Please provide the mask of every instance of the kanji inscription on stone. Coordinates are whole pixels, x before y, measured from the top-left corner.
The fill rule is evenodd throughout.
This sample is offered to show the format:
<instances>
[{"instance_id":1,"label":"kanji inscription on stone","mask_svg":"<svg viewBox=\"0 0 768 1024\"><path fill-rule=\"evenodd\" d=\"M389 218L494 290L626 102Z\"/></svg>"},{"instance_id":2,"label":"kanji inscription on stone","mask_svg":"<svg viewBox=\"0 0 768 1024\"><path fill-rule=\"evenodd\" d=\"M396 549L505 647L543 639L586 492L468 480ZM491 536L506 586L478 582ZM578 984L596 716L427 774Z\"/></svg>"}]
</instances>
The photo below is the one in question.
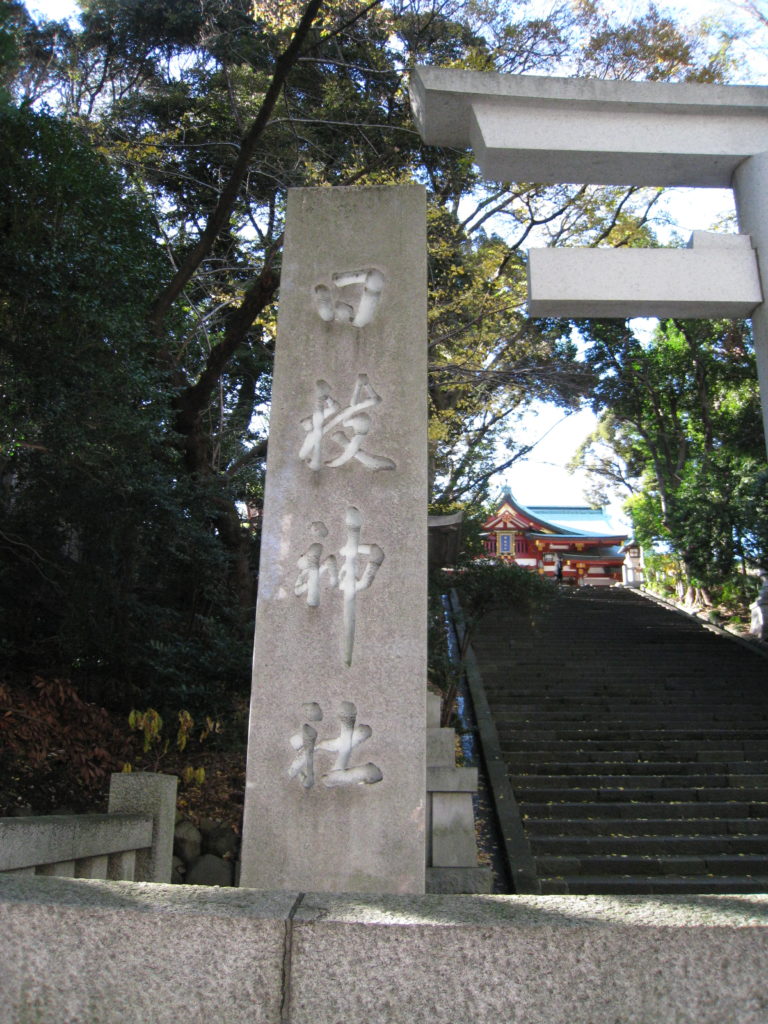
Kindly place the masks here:
<instances>
[{"instance_id":1,"label":"kanji inscription on stone","mask_svg":"<svg viewBox=\"0 0 768 1024\"><path fill-rule=\"evenodd\" d=\"M325 576L328 589L339 589L343 596L343 632L344 660L347 665L351 665L354 646L357 609L357 593L370 588L384 559L384 552L378 544L361 543L362 515L357 507L349 506L345 515L346 541L340 550L338 560L333 553L324 557L324 541L328 535L328 529L324 523L319 521L312 523L310 528L311 544L297 561L298 573L294 587L294 594L299 597L305 596L309 607L318 607L321 602L322 583Z\"/></svg>"},{"instance_id":2,"label":"kanji inscription on stone","mask_svg":"<svg viewBox=\"0 0 768 1024\"><path fill-rule=\"evenodd\" d=\"M372 736L373 729L367 724L356 725L357 711L355 704L349 701L342 701L338 712L339 732L336 738L317 741L318 734L316 728L308 723L323 721L323 711L316 701L304 705L305 717L309 720L303 724L301 730L291 737L290 744L297 753L288 771L289 778L298 778L304 789L310 789L316 784L315 759L318 753L335 754L335 760L331 769L321 776L322 785L328 788L338 788L364 784L370 785L381 781L384 777L381 769L371 762L362 765L350 766L350 761L355 750Z\"/></svg>"},{"instance_id":3,"label":"kanji inscription on stone","mask_svg":"<svg viewBox=\"0 0 768 1024\"><path fill-rule=\"evenodd\" d=\"M381 299L385 284L384 274L376 267L348 272L333 273L330 284L319 283L315 286L314 296L317 312L323 321L347 323L358 328L366 327L373 320Z\"/></svg>"},{"instance_id":4,"label":"kanji inscription on stone","mask_svg":"<svg viewBox=\"0 0 768 1024\"><path fill-rule=\"evenodd\" d=\"M371 419L366 411L380 404L382 400L370 384L366 374L358 374L349 404L344 408L333 398L331 386L323 379L316 382L313 414L300 422L307 435L299 451L299 458L306 462L311 469L318 471L324 468L337 468L355 460L371 471L394 470L397 464L388 457L372 454L364 450L362 445L371 428ZM335 450L333 458L323 459L324 442L333 446Z\"/></svg>"}]
</instances>

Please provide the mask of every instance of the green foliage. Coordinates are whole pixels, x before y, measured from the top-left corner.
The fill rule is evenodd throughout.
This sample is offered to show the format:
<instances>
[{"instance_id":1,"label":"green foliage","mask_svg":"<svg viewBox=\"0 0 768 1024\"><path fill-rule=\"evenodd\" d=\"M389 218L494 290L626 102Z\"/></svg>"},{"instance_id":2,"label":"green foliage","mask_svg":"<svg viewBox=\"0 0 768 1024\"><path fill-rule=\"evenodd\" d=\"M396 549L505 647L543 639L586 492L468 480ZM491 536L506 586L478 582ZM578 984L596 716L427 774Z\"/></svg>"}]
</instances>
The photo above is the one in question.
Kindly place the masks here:
<instances>
[{"instance_id":1,"label":"green foliage","mask_svg":"<svg viewBox=\"0 0 768 1024\"><path fill-rule=\"evenodd\" d=\"M10 99L9 87L18 71L19 55L19 42L20 26L24 19L25 14L23 4L14 0L10 0L0 8L0 108L8 103Z\"/></svg>"},{"instance_id":2,"label":"green foliage","mask_svg":"<svg viewBox=\"0 0 768 1024\"><path fill-rule=\"evenodd\" d=\"M493 609L510 608L527 615L533 615L548 603L556 593L550 581L517 565L499 564L486 560L468 561L455 571L444 571L440 581L443 587L454 589L457 593L464 615L465 623L469 630Z\"/></svg>"},{"instance_id":3,"label":"green foliage","mask_svg":"<svg viewBox=\"0 0 768 1024\"><path fill-rule=\"evenodd\" d=\"M559 62L606 77L717 77L706 42L649 13L612 39L618 21L594 2L556 6L548 18L528 17L518 3L326 2L291 50L292 34L311 4L217 0L84 0L80 27L32 20L17 2L0 11L0 80L18 108L0 100L0 545L9 568L0 581L0 651L11 664L71 676L110 706L204 709L217 694L246 689L255 585L257 522L262 494L286 189L291 186L424 182L429 194L431 469L434 495L444 506L481 503L494 473L527 452L514 438L517 418L536 397L573 407L593 382L570 342L568 325L525 318L523 247L534 224L553 243L650 245L657 190L480 183L469 154L422 145L413 125L403 77L417 60L486 70L555 72Z\"/></svg>"},{"instance_id":4,"label":"green foliage","mask_svg":"<svg viewBox=\"0 0 768 1024\"><path fill-rule=\"evenodd\" d=\"M765 498L764 448L754 358L746 325L727 321L670 321L660 326L650 343L641 343L622 322L606 321L583 325L591 344L587 357L599 377L593 402L602 415L600 426L581 452L581 462L607 485L623 485L632 493L626 507L632 517L636 537L648 550L659 544L669 549L679 565L674 583L678 591L695 590L713 599L725 590L747 593L746 568L765 564L768 510ZM659 585L667 587L670 577L668 565L656 574Z\"/></svg>"},{"instance_id":5,"label":"green foliage","mask_svg":"<svg viewBox=\"0 0 768 1024\"><path fill-rule=\"evenodd\" d=\"M194 735L195 721L187 709L178 710L176 732L173 742L170 734L164 731L164 720L156 709L150 707L142 711L134 709L129 713L128 724L130 729L141 733L143 744L142 752L144 756L139 758L142 768L157 772L161 770L164 757L172 750L180 756L187 749L190 739L195 740L195 745L198 749L212 734L222 732L222 727L220 721L206 714L197 736ZM180 773L183 783L201 785L205 780L205 769L201 766L194 768L192 764L181 765ZM122 768L122 772L133 772L134 764L126 761Z\"/></svg>"},{"instance_id":6,"label":"green foliage","mask_svg":"<svg viewBox=\"0 0 768 1024\"><path fill-rule=\"evenodd\" d=\"M164 338L181 390L175 401L189 470L198 476L225 475L240 501L259 479L264 434L255 426L268 400L276 279L264 288L253 316L238 319L255 280L277 269L286 186L374 184L421 180L429 190L431 484L435 499L483 501L492 475L528 453L515 439L515 423L527 405L539 398L572 407L590 384L561 324L528 321L524 309L526 267L522 252L533 224L557 243L652 245L649 219L658 198L658 190L480 183L468 154L422 146L414 131L403 76L417 62L485 70L558 73L560 63L598 77L717 78L707 36L683 30L651 8L624 25L598 3L555 6L547 17L528 17L520 4L398 2L373 6L350 1L327 4L288 75L223 229L208 240L206 257L183 294L185 325L178 338ZM179 267L194 248L206 219L242 151L241 138L258 113L290 34L306 5L182 0L136 4L121 0L87 0L81 32L29 29L25 53L30 72L18 78L18 95L51 96L140 188L152 203L169 258ZM236 558L231 585L244 592L242 562L231 523L220 534ZM213 356L218 370L212 386L206 372Z\"/></svg>"},{"instance_id":7,"label":"green foliage","mask_svg":"<svg viewBox=\"0 0 768 1024\"><path fill-rule=\"evenodd\" d=\"M209 526L220 492L190 482L180 471L179 453L167 443L169 413L166 375L143 313L164 272L148 216L77 130L45 114L10 107L0 113L0 465L3 523L0 540L7 568L0 581L0 624L7 658L21 666L67 673L88 683L94 696L116 706L171 690L183 701L200 701L211 688L247 679L247 639L226 588L226 557Z\"/></svg>"}]
</instances>

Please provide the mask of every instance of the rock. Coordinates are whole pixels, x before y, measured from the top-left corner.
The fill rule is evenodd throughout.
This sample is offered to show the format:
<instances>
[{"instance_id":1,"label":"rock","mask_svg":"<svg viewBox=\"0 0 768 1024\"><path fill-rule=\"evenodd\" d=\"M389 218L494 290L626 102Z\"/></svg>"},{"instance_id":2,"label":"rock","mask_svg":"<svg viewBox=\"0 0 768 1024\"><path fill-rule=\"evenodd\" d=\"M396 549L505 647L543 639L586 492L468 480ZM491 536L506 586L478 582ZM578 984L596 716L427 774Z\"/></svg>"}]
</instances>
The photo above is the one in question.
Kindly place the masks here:
<instances>
[{"instance_id":1,"label":"rock","mask_svg":"<svg viewBox=\"0 0 768 1024\"><path fill-rule=\"evenodd\" d=\"M212 854L206 853L197 858L187 871L185 880L186 884L194 885L233 886L233 868L232 863Z\"/></svg>"},{"instance_id":2,"label":"rock","mask_svg":"<svg viewBox=\"0 0 768 1024\"><path fill-rule=\"evenodd\" d=\"M219 857L232 856L236 854L239 844L239 839L230 827L217 823L217 827L208 831L203 831L202 852L215 854Z\"/></svg>"},{"instance_id":3,"label":"rock","mask_svg":"<svg viewBox=\"0 0 768 1024\"><path fill-rule=\"evenodd\" d=\"M200 832L189 820L183 820L177 824L174 833L174 841L173 852L188 865L201 855L202 836Z\"/></svg>"},{"instance_id":4,"label":"rock","mask_svg":"<svg viewBox=\"0 0 768 1024\"><path fill-rule=\"evenodd\" d=\"M183 860L174 854L172 861L171 884L183 884L186 871L186 866Z\"/></svg>"}]
</instances>

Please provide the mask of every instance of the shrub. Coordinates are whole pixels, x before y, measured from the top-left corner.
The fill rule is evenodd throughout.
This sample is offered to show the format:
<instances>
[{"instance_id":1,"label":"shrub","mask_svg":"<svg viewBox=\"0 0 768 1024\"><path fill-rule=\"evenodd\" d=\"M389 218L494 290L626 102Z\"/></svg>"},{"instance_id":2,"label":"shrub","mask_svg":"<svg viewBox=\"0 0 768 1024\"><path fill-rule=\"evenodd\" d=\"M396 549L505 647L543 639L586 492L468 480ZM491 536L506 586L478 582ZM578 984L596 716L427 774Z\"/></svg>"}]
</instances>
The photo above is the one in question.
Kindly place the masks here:
<instances>
[{"instance_id":1,"label":"shrub","mask_svg":"<svg viewBox=\"0 0 768 1024\"><path fill-rule=\"evenodd\" d=\"M130 737L119 728L105 709L84 701L69 680L36 676L29 685L0 683L0 775L3 780L0 796L0 815L30 803L36 812L50 811L62 805L77 809L93 810L95 805L103 803L110 773L120 770L122 763L132 755L133 747Z\"/></svg>"}]
</instances>

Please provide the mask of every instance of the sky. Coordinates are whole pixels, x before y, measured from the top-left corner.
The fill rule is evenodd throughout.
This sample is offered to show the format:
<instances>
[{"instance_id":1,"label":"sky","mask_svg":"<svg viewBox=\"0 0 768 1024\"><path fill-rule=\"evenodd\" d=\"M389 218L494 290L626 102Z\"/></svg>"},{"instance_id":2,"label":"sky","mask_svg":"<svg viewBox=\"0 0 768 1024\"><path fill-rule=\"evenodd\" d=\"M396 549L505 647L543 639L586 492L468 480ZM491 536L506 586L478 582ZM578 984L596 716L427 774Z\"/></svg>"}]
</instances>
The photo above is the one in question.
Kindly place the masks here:
<instances>
[{"instance_id":1,"label":"sky","mask_svg":"<svg viewBox=\"0 0 768 1024\"><path fill-rule=\"evenodd\" d=\"M561 504L576 505L585 504L586 479L582 473L570 473L564 468L582 441L594 429L595 418L587 409L565 417L562 409L539 404L532 409L515 435L519 443L539 442L530 456L494 479L496 489L508 484L519 501L527 505ZM664 200L679 234L685 238L696 228L709 229L724 216L733 216L733 202L730 190L672 189ZM658 6L684 22L694 23L703 18L717 18L744 23L736 0L657 0ZM741 43L741 60L736 82L754 84L768 84L768 56L758 50L754 42L747 38ZM63 18L76 14L78 9L73 0L29 0L28 7L50 18ZM647 0L614 0L609 6L618 15L629 18L646 10ZM546 15L556 4L556 0L529 0L528 12L533 15ZM621 510L621 501L617 499L608 509L617 526L627 525ZM646 331L652 329L652 322L644 321L637 326Z\"/></svg>"},{"instance_id":2,"label":"sky","mask_svg":"<svg viewBox=\"0 0 768 1024\"><path fill-rule=\"evenodd\" d=\"M32 14L41 14L50 19L60 20L69 17L78 13L78 6L71 0L29 0L25 3L28 9Z\"/></svg>"}]
</instances>

